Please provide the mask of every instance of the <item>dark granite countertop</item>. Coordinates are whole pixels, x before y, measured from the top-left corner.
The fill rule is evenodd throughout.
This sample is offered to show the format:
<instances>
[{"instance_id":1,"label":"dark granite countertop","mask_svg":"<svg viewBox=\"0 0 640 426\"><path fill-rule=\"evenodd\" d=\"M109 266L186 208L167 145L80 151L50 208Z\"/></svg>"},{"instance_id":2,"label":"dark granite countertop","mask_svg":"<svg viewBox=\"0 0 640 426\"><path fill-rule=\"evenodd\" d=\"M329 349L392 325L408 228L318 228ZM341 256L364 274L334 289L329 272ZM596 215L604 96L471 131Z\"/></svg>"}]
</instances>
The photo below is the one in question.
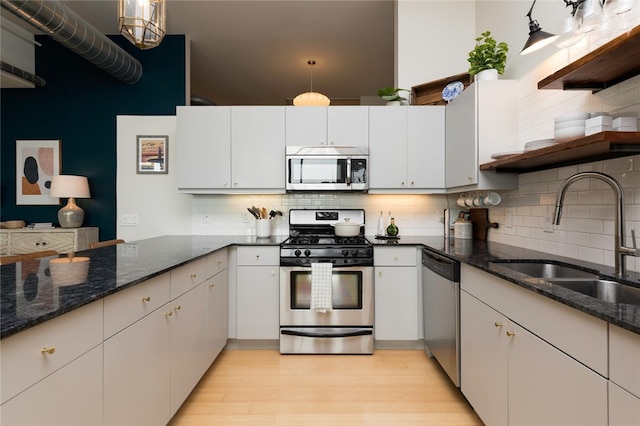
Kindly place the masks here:
<instances>
[{"instance_id":1,"label":"dark granite countertop","mask_svg":"<svg viewBox=\"0 0 640 426\"><path fill-rule=\"evenodd\" d=\"M14 264L0 266L0 340L38 324L95 301L197 259L222 248L232 245L278 245L285 239L281 237L259 238L253 236L164 236L75 253L77 257L89 257L88 280L82 284L63 286L54 285L52 281L48 261L59 256L45 258Z\"/></svg>"},{"instance_id":2,"label":"dark granite countertop","mask_svg":"<svg viewBox=\"0 0 640 426\"><path fill-rule=\"evenodd\" d=\"M8 337L31 327L180 266L223 248L234 245L279 245L286 237L257 238L253 236L165 236L80 252L75 255L89 257L88 279L85 283L67 286L54 286L51 279L48 262L51 258L0 266L0 339ZM425 246L503 279L624 328L640 334L640 306L617 304L605 302L559 287L553 287L543 281L532 283L529 277L494 264L491 260L526 259L543 259L574 265L590 271L597 271L603 278L614 278L612 268L502 244L473 240L456 244L457 240L423 236L403 236L399 240L389 241L369 237L375 246L390 245ZM640 288L640 273L632 273L626 283Z\"/></svg>"},{"instance_id":3,"label":"dark granite countertop","mask_svg":"<svg viewBox=\"0 0 640 426\"><path fill-rule=\"evenodd\" d=\"M554 286L543 280L535 280L528 276L503 267L498 263L491 263L496 260L548 260L555 263L576 266L580 269L599 274L601 278L619 281L634 287L640 287L640 273L630 272L624 280L616 279L613 268L555 255L487 241L450 239L446 240L442 237L414 236L402 237L398 240L377 240L373 237L368 238L377 246L388 245L420 245L432 248L450 257L477 268L522 287L634 332L640 334L640 305L630 305L607 302L558 286Z\"/></svg>"}]
</instances>

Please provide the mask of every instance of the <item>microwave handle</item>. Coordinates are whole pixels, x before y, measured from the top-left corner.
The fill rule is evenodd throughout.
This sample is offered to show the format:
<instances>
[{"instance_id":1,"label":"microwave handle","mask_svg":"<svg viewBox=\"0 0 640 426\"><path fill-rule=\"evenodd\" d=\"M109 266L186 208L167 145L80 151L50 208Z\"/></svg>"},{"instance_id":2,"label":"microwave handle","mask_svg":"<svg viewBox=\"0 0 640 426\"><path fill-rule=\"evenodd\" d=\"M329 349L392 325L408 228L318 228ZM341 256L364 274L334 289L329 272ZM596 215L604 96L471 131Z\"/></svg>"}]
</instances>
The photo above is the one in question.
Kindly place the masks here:
<instances>
[{"instance_id":1,"label":"microwave handle","mask_svg":"<svg viewBox=\"0 0 640 426\"><path fill-rule=\"evenodd\" d=\"M349 157L348 159L347 157L346 164L347 169L346 172L346 184L347 186L351 186L352 181L351 162L351 157Z\"/></svg>"}]
</instances>

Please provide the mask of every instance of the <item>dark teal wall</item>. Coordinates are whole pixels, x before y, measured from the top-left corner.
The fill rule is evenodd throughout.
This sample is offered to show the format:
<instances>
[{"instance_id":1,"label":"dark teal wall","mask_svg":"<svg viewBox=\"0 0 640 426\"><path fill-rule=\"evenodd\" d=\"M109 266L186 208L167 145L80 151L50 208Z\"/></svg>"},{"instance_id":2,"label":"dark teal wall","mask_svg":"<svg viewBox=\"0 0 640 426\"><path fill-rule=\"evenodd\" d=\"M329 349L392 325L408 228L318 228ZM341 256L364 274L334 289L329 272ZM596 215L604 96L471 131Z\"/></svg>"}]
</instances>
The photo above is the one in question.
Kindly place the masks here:
<instances>
[{"instance_id":1,"label":"dark teal wall","mask_svg":"<svg viewBox=\"0 0 640 426\"><path fill-rule=\"evenodd\" d=\"M99 226L101 240L116 238L116 115L175 115L176 106L185 104L185 36L167 36L158 48L140 51L119 35L109 37L142 63L143 77L133 85L121 82L46 36L36 37L43 47L36 47L36 74L48 81L45 87L31 89L2 89L0 95L0 121L1 133L0 156L0 219L5 220L22 219L28 222L57 222L57 212L61 206L16 206L16 178L15 141L22 139L61 139L61 173L88 176L92 198L76 200L85 211L85 226Z\"/></svg>"}]
</instances>

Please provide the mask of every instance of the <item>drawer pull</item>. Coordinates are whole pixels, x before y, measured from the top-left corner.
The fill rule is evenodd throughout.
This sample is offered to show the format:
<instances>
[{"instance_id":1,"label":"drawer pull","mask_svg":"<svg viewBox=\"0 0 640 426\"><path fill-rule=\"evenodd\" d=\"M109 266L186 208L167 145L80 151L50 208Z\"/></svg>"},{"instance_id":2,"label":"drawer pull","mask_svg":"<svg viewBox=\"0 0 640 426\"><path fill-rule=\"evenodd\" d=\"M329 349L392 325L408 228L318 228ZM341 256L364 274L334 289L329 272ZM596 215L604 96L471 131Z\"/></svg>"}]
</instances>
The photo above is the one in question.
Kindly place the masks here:
<instances>
[{"instance_id":1,"label":"drawer pull","mask_svg":"<svg viewBox=\"0 0 640 426\"><path fill-rule=\"evenodd\" d=\"M165 312L164 315L167 317L173 316L171 315L173 314L170 310L169 312Z\"/></svg>"},{"instance_id":2,"label":"drawer pull","mask_svg":"<svg viewBox=\"0 0 640 426\"><path fill-rule=\"evenodd\" d=\"M260 259L260 255L258 255L260 254L256 255L256 260L259 260Z\"/></svg>"},{"instance_id":3,"label":"drawer pull","mask_svg":"<svg viewBox=\"0 0 640 426\"><path fill-rule=\"evenodd\" d=\"M210 283L208 287L210 288L214 288L215 287L215 283Z\"/></svg>"},{"instance_id":4,"label":"drawer pull","mask_svg":"<svg viewBox=\"0 0 640 426\"><path fill-rule=\"evenodd\" d=\"M495 322L494 325L496 327L502 327L503 325L503 324L499 322Z\"/></svg>"},{"instance_id":5,"label":"drawer pull","mask_svg":"<svg viewBox=\"0 0 640 426\"><path fill-rule=\"evenodd\" d=\"M272 270L272 276L275 276L275 270Z\"/></svg>"},{"instance_id":6,"label":"drawer pull","mask_svg":"<svg viewBox=\"0 0 640 426\"><path fill-rule=\"evenodd\" d=\"M218 260L220 261L217 261L218 268L219 267L223 266L222 265L222 261Z\"/></svg>"},{"instance_id":7,"label":"drawer pull","mask_svg":"<svg viewBox=\"0 0 640 426\"><path fill-rule=\"evenodd\" d=\"M144 302L148 302L150 301L150 297L149 296L145 296L144 298L143 296L141 300Z\"/></svg>"},{"instance_id":8,"label":"drawer pull","mask_svg":"<svg viewBox=\"0 0 640 426\"><path fill-rule=\"evenodd\" d=\"M55 347L50 347L48 348L45 347L41 348L41 353L44 354L54 354L54 353L56 349Z\"/></svg>"},{"instance_id":9,"label":"drawer pull","mask_svg":"<svg viewBox=\"0 0 640 426\"><path fill-rule=\"evenodd\" d=\"M507 336L511 337L515 336L515 332L507 331L506 334Z\"/></svg>"},{"instance_id":10,"label":"drawer pull","mask_svg":"<svg viewBox=\"0 0 640 426\"><path fill-rule=\"evenodd\" d=\"M181 309L181 305L178 305L173 308L176 312L177 311Z\"/></svg>"},{"instance_id":11,"label":"drawer pull","mask_svg":"<svg viewBox=\"0 0 640 426\"><path fill-rule=\"evenodd\" d=\"M193 273L195 274L191 274L190 277L191 279L195 279L197 276L197 274Z\"/></svg>"}]
</instances>

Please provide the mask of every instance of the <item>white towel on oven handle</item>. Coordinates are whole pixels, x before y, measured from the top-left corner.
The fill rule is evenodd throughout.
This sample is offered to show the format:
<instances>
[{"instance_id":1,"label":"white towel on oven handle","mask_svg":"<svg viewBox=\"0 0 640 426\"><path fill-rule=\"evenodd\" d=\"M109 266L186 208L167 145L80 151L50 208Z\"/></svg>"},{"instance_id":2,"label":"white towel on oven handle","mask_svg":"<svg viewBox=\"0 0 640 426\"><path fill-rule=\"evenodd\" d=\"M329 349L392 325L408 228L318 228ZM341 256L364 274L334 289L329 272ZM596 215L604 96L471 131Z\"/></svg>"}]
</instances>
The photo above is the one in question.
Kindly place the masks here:
<instances>
[{"instance_id":1,"label":"white towel on oven handle","mask_svg":"<svg viewBox=\"0 0 640 426\"><path fill-rule=\"evenodd\" d=\"M332 263L326 262L324 263L316 262L311 264L311 298L310 309L322 313L332 311Z\"/></svg>"}]
</instances>

